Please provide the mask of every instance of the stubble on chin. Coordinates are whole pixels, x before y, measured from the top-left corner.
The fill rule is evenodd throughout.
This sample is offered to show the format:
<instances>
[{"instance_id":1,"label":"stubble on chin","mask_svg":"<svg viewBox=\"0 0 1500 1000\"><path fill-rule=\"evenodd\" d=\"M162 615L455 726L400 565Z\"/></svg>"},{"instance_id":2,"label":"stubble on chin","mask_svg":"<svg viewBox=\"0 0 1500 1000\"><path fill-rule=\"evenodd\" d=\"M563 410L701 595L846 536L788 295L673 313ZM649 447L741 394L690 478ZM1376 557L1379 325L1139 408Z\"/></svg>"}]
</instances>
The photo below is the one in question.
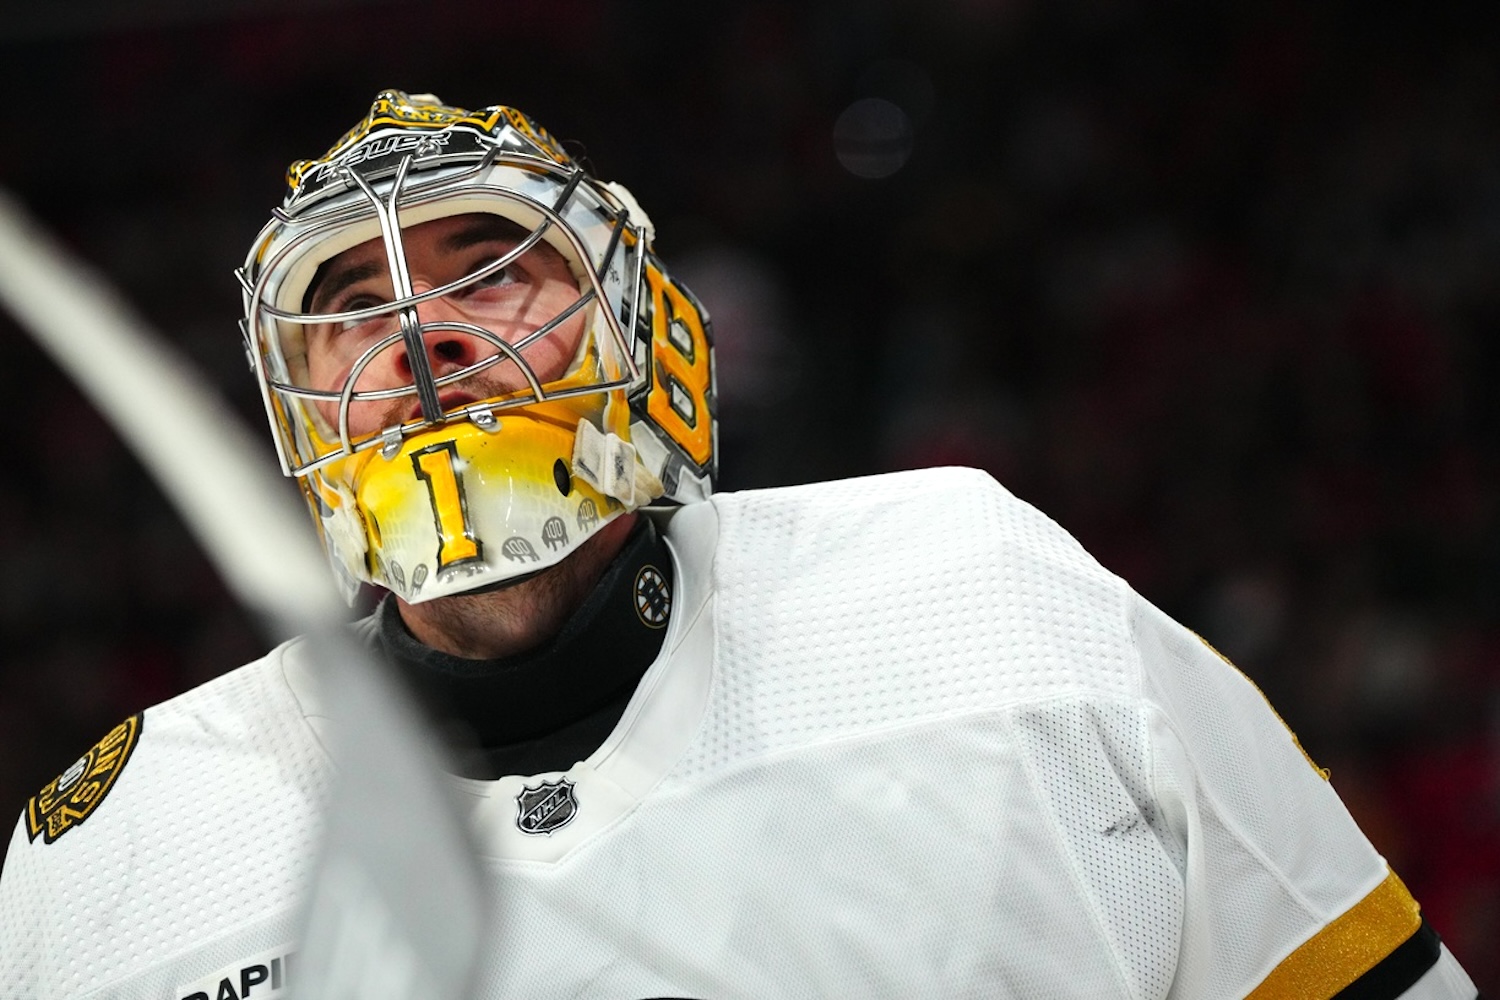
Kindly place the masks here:
<instances>
[{"instance_id":1,"label":"stubble on chin","mask_svg":"<svg viewBox=\"0 0 1500 1000\"><path fill-rule=\"evenodd\" d=\"M518 584L485 593L454 595L412 605L398 599L400 615L412 635L424 644L454 656L472 659L492 659L527 652L557 633L575 610L580 607L628 536L634 514L611 522L563 561Z\"/></svg>"}]
</instances>

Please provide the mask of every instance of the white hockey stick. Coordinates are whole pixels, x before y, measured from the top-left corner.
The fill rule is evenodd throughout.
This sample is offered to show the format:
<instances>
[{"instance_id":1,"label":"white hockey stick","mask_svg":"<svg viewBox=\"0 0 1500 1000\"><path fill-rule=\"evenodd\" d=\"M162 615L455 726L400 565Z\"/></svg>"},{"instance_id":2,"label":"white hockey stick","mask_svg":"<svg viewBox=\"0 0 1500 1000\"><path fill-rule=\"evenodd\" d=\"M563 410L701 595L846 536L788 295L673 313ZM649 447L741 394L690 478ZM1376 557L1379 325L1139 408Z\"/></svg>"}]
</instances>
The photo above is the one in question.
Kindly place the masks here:
<instances>
[{"instance_id":1,"label":"white hockey stick","mask_svg":"<svg viewBox=\"0 0 1500 1000\"><path fill-rule=\"evenodd\" d=\"M150 330L102 280L69 257L21 213L13 200L0 194L0 299L90 398L161 485L241 603L265 617L279 639L344 616L323 557L309 537L309 524L282 480L268 471L266 459L239 421L161 337Z\"/></svg>"},{"instance_id":2,"label":"white hockey stick","mask_svg":"<svg viewBox=\"0 0 1500 1000\"><path fill-rule=\"evenodd\" d=\"M433 742L382 667L340 627L346 613L307 518L264 449L257 448L234 414L197 374L96 275L65 253L0 192L0 300L87 394L160 483L240 601L259 615L277 638L306 633L315 653L329 703L343 705L360 724L334 730L332 751L340 767L328 812L322 861L310 889L304 949L292 989L305 1000L381 997L390 1000L458 1000L466 995L483 935L484 919L477 862L443 780Z\"/></svg>"}]
</instances>

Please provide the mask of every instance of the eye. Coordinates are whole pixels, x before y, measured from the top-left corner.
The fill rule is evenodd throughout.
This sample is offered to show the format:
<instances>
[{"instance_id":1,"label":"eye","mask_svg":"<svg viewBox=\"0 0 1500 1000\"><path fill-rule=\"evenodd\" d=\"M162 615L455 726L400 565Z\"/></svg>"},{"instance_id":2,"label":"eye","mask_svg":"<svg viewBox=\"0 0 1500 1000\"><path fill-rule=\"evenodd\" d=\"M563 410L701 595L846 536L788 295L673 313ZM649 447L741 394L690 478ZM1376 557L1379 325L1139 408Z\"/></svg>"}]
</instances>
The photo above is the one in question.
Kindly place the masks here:
<instances>
[{"instance_id":1,"label":"eye","mask_svg":"<svg viewBox=\"0 0 1500 1000\"><path fill-rule=\"evenodd\" d=\"M368 293L360 293L340 302L329 311L344 313L372 307L384 304L386 300ZM341 321L338 325L339 331L348 331L365 325L378 317L367 317L363 319L351 319Z\"/></svg>"},{"instance_id":2,"label":"eye","mask_svg":"<svg viewBox=\"0 0 1500 1000\"><path fill-rule=\"evenodd\" d=\"M478 280L468 287L472 289L497 288L516 283L520 280L516 267L512 264L493 272ZM479 270L494 262L490 260L473 270Z\"/></svg>"}]
</instances>

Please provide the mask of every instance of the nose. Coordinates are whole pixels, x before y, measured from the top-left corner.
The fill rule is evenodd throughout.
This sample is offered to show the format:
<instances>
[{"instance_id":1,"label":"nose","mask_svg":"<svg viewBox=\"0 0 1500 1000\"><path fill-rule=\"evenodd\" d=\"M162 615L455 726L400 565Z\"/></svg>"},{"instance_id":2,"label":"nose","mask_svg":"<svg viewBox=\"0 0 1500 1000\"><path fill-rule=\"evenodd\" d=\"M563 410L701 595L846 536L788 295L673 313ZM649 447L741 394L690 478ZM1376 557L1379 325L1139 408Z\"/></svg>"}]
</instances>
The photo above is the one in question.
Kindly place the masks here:
<instances>
[{"instance_id":1,"label":"nose","mask_svg":"<svg viewBox=\"0 0 1500 1000\"><path fill-rule=\"evenodd\" d=\"M418 318L423 327L423 343L426 349L427 365L435 378L468 367L479 360L484 342L479 338L455 329L441 327L445 323L470 322L454 303L445 298L438 298L417 305ZM400 374L407 380L411 379L415 369L405 341L392 346L393 361ZM419 294L426 289L419 286L413 289ZM425 329L436 325L438 329Z\"/></svg>"}]
</instances>

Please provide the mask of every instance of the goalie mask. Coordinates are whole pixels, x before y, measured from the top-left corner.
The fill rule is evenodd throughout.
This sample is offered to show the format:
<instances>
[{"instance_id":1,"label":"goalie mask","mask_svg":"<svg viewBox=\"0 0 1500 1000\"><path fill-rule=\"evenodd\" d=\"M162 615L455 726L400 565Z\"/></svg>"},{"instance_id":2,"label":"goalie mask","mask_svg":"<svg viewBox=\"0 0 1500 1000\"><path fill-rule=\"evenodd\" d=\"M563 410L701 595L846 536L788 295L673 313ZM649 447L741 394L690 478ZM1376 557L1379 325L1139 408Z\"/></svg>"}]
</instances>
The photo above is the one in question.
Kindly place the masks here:
<instances>
[{"instance_id":1,"label":"goalie mask","mask_svg":"<svg viewBox=\"0 0 1500 1000\"><path fill-rule=\"evenodd\" d=\"M526 115L499 105L472 112L396 91L380 93L367 116L321 158L292 164L284 203L261 233L239 273L246 308L243 331L285 473L297 477L347 599L368 581L414 603L527 576L562 560L606 523L638 506L701 501L713 488L716 432L711 334L707 316L691 294L667 275L652 252L652 225L625 188L593 179Z\"/></svg>"}]
</instances>

